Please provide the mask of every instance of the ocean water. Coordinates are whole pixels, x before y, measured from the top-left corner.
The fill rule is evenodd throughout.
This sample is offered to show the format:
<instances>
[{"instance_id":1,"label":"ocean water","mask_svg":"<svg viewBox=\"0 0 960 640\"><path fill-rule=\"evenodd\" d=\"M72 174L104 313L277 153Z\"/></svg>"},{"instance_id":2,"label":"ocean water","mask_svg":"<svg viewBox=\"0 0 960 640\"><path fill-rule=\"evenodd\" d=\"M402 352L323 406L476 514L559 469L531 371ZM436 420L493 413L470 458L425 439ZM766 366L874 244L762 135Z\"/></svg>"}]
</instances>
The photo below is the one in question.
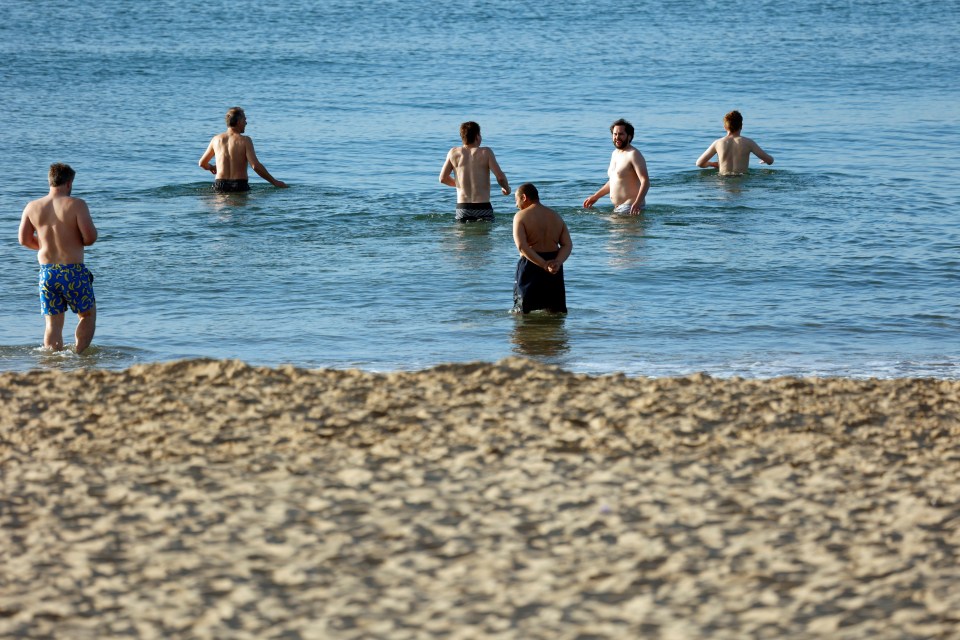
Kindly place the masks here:
<instances>
[{"instance_id":1,"label":"ocean water","mask_svg":"<svg viewBox=\"0 0 960 640\"><path fill-rule=\"evenodd\" d=\"M660 376L703 371L719 376L960 377L960 188L954 155L960 138L960 4L952 2L839 1L718 3L689 1L528 3L498 0L440 4L403 1L232 3L13 0L0 4L0 105L5 125L0 177L0 369L113 367L191 357L238 358L253 364L393 370L523 355L580 372ZM565 266L569 315L513 316L512 198L493 194L494 224L454 224L455 192L436 178L464 120L477 120L513 186L531 180L569 225L575 250ZM46 168L56 160L78 169L74 194L87 200L101 236L85 258L96 277L99 328L89 355L43 353L35 254L17 245L17 225L25 202L46 193ZM290 189L276 190L252 174L248 195L216 196L197 160L233 105L244 106L259 158ZM581 201L603 184L612 147L607 127L619 116L632 121L653 181L645 214L634 218L613 215L609 201L585 211ZM722 131L722 115L735 107L745 114L744 130L777 160L742 177L721 177L693 166L697 157Z\"/></svg>"}]
</instances>

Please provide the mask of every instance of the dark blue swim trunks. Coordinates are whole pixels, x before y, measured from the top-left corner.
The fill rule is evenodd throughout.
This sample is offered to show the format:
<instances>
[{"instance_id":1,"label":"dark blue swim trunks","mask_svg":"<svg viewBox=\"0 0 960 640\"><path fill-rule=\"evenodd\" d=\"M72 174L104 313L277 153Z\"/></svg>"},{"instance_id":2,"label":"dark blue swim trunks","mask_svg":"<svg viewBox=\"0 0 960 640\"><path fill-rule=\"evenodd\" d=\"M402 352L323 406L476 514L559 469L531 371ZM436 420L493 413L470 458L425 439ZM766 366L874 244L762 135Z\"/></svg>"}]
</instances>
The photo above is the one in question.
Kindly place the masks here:
<instances>
[{"instance_id":1,"label":"dark blue swim trunks","mask_svg":"<svg viewBox=\"0 0 960 640\"><path fill-rule=\"evenodd\" d=\"M94 278L92 273L88 270L82 262L77 264L40 264L39 289L42 315L58 315L66 312L68 306L75 313L84 313L95 306L95 298L92 285Z\"/></svg>"},{"instance_id":2,"label":"dark blue swim trunks","mask_svg":"<svg viewBox=\"0 0 960 640\"><path fill-rule=\"evenodd\" d=\"M557 274L551 274L521 255L516 268L514 295L514 312L525 314L537 310L544 310L554 313L567 313L563 270L562 265ZM560 252L538 252L539 256L547 261L555 259Z\"/></svg>"}]
</instances>

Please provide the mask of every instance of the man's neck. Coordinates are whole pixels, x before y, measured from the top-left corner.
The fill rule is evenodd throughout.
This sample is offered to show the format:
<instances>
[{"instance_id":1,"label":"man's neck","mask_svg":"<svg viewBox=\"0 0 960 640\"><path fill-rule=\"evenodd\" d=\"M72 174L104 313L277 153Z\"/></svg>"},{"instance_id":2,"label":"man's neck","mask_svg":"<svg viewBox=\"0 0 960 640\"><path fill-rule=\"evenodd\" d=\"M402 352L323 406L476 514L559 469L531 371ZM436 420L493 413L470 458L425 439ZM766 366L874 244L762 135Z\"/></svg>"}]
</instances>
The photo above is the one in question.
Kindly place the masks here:
<instances>
[{"instance_id":1,"label":"man's neck","mask_svg":"<svg viewBox=\"0 0 960 640\"><path fill-rule=\"evenodd\" d=\"M66 197L70 196L72 189L71 185L61 185L57 186L50 186L49 197Z\"/></svg>"}]
</instances>

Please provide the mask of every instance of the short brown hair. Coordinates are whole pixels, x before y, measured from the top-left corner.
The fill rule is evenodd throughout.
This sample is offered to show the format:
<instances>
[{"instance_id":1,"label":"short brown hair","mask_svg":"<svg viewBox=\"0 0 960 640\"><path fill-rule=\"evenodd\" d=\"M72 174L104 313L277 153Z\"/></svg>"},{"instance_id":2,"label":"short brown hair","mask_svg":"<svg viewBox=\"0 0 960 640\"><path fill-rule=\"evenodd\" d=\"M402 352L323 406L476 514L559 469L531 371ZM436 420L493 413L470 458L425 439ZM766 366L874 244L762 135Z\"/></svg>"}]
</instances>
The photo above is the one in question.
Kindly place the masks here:
<instances>
[{"instance_id":1,"label":"short brown hair","mask_svg":"<svg viewBox=\"0 0 960 640\"><path fill-rule=\"evenodd\" d=\"M461 124L460 129L460 135L464 144L473 144L477 139L480 134L480 126L477 122L469 121Z\"/></svg>"},{"instance_id":2,"label":"short brown hair","mask_svg":"<svg viewBox=\"0 0 960 640\"><path fill-rule=\"evenodd\" d=\"M724 116L724 123L727 129L734 132L742 130L743 120L741 113L737 110L733 110Z\"/></svg>"},{"instance_id":3,"label":"short brown hair","mask_svg":"<svg viewBox=\"0 0 960 640\"><path fill-rule=\"evenodd\" d=\"M539 194L537 189L534 184L529 182L521 184L516 190L516 193L521 196L525 196L530 202L539 203Z\"/></svg>"},{"instance_id":4,"label":"short brown hair","mask_svg":"<svg viewBox=\"0 0 960 640\"><path fill-rule=\"evenodd\" d=\"M243 109L240 107L231 107L226 114L225 119L227 126L230 127L236 126L239 122L241 118L245 116Z\"/></svg>"},{"instance_id":5,"label":"short brown hair","mask_svg":"<svg viewBox=\"0 0 960 640\"><path fill-rule=\"evenodd\" d=\"M61 186L69 183L74 179L76 172L68 165L64 163L54 163L49 166L48 181L51 186Z\"/></svg>"}]
</instances>

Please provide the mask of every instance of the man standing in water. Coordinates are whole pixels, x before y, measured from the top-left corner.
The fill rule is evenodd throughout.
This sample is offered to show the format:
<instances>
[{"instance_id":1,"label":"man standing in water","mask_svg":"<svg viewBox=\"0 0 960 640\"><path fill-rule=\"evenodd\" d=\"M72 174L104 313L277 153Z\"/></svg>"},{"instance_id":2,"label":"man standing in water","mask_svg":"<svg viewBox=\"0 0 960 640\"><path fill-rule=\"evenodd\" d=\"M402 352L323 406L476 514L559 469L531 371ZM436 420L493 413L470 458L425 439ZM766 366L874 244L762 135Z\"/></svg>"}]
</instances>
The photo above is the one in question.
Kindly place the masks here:
<instances>
[{"instance_id":1,"label":"man standing in water","mask_svg":"<svg viewBox=\"0 0 960 640\"><path fill-rule=\"evenodd\" d=\"M608 180L603 187L584 201L583 206L587 208L591 207L604 195L609 195L617 213L628 213L632 215L639 215L645 205L645 197L650 185L646 164L642 154L631 144L634 136L634 126L624 119L619 119L610 126L614 148L608 170Z\"/></svg>"},{"instance_id":2,"label":"man standing in water","mask_svg":"<svg viewBox=\"0 0 960 640\"><path fill-rule=\"evenodd\" d=\"M457 188L456 220L460 222L483 221L494 221L494 213L490 200L490 172L494 174L503 194L508 196L511 191L507 178L498 164L492 149L480 146L482 140L479 124L473 121L461 123L460 133L464 146L452 148L448 153L439 178L440 183Z\"/></svg>"},{"instance_id":3,"label":"man standing in water","mask_svg":"<svg viewBox=\"0 0 960 640\"><path fill-rule=\"evenodd\" d=\"M763 151L755 141L741 135L743 120L739 111L734 110L724 115L724 127L727 132L725 137L715 140L696 162L697 166L703 168L711 167L719 169L719 174L732 175L743 174L747 172L751 153L757 156L762 164L772 165L775 159ZM714 155L718 156L719 162L709 162Z\"/></svg>"},{"instance_id":4,"label":"man standing in water","mask_svg":"<svg viewBox=\"0 0 960 640\"><path fill-rule=\"evenodd\" d=\"M70 197L75 171L67 164L55 163L50 166L48 177L50 188L48 196L29 202L24 209L19 229L19 244L37 252L40 265L39 289L42 314L45 318L44 347L59 351L63 349L63 328L67 306L79 317L75 335L77 353L82 353L90 344L95 333L96 306L93 288L93 276L84 263L84 247L92 245L98 236L87 205L82 199Z\"/></svg>"},{"instance_id":5,"label":"man standing in water","mask_svg":"<svg viewBox=\"0 0 960 640\"><path fill-rule=\"evenodd\" d=\"M561 217L553 210L541 204L537 188L532 183L525 183L516 190L515 199L518 210L513 220L513 236L520 255L516 270L514 294L514 312L527 313L534 310L543 309L556 313L566 313L565 289L562 265L571 254L573 246L567 227Z\"/></svg>"},{"instance_id":6,"label":"man standing in water","mask_svg":"<svg viewBox=\"0 0 960 640\"><path fill-rule=\"evenodd\" d=\"M233 106L226 114L227 131L213 137L199 162L199 166L215 175L214 190L224 193L249 191L247 165L249 164L258 175L278 188L286 188L287 184L274 178L257 158L251 137L243 135L247 122L243 109ZM209 164L216 155L216 166Z\"/></svg>"}]
</instances>

